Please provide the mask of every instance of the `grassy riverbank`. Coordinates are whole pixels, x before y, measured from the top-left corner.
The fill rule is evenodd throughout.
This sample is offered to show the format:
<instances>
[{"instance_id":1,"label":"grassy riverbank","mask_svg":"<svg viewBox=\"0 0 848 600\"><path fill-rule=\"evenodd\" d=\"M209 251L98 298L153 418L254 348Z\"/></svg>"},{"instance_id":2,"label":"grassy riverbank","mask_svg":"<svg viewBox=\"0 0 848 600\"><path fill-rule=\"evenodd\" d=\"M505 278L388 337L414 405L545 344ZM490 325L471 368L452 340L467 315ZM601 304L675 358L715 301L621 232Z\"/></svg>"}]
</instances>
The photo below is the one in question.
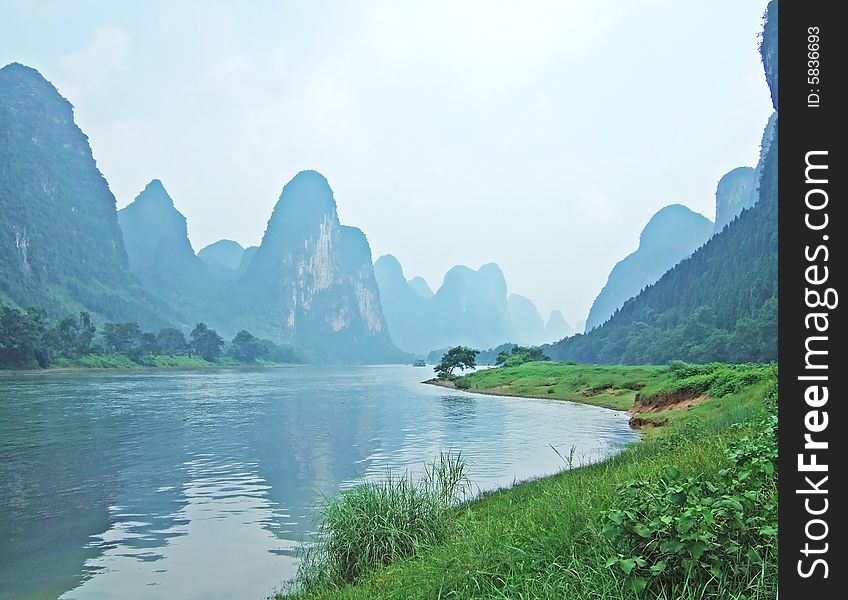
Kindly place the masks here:
<instances>
[{"instance_id":1,"label":"grassy riverbank","mask_svg":"<svg viewBox=\"0 0 848 600\"><path fill-rule=\"evenodd\" d=\"M9 376L38 373L45 374L54 374L96 371L150 370L152 369L171 370L227 369L292 366L300 363L288 363L259 360L251 362L238 361L228 355L211 362L197 356L182 356L156 355L144 356L134 359L122 354L104 354L102 355L89 355L74 359L61 358L56 360L49 367L41 369L22 369L0 370L0 374Z\"/></svg>"},{"instance_id":2,"label":"grassy riverbank","mask_svg":"<svg viewBox=\"0 0 848 600\"><path fill-rule=\"evenodd\" d=\"M664 425L651 430L651 437L604 462L518 485L452 508L448 529L436 542L412 544L404 557L380 558L351 581L326 579L295 594L298 598L530 598L691 600L709 598L759 600L776 596L776 526L775 365L677 365L657 367L584 367L560 363L534 363L512 368L481 371L459 380L471 390L568 399L628 409ZM344 530L324 530L340 545L359 525L346 522ZM361 515L363 526L376 515ZM377 486L356 492L372 494Z\"/></svg>"}]
</instances>

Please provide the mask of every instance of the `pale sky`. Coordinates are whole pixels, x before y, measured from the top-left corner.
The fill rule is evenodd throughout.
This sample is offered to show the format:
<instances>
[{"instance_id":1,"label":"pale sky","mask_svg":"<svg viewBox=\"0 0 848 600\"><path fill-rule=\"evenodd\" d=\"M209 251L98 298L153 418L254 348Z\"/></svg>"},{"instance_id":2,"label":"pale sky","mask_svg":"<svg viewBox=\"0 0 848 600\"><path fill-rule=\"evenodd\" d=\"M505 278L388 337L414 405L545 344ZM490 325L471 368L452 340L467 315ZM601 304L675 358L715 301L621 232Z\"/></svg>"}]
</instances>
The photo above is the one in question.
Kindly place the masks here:
<instances>
[{"instance_id":1,"label":"pale sky","mask_svg":"<svg viewBox=\"0 0 848 600\"><path fill-rule=\"evenodd\" d=\"M365 230L374 258L389 252L400 260L408 278L421 274L435 290L450 266L498 262L512 291L530 297L544 315L559 308L570 323L583 319L614 264L636 248L640 231L652 214L666 204L681 203L713 219L715 184L724 173L740 165L755 166L761 133L772 109L756 46L766 0L718 0L710 3L685 0L443 1L269 1L265 2L0 0L0 66L18 61L40 70L74 105L77 122L90 139L95 158L122 208L153 178L161 179L186 218L195 250L224 237L249 245L258 244L283 185L301 169L320 170L333 186L342 222Z\"/></svg>"}]
</instances>

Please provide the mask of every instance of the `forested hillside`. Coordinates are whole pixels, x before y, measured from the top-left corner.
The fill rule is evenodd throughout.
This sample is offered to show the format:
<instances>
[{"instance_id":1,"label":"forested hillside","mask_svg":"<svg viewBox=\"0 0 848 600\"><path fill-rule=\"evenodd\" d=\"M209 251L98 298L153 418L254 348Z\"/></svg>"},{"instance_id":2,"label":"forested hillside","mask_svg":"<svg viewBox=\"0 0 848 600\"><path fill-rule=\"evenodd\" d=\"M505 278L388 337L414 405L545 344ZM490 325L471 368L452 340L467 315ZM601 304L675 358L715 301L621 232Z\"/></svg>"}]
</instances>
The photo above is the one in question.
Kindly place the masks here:
<instances>
[{"instance_id":1,"label":"forested hillside","mask_svg":"<svg viewBox=\"0 0 848 600\"><path fill-rule=\"evenodd\" d=\"M624 304L606 324L588 333L568 338L545 348L550 358L595 363L630 364L659 363L673 359L698 362L717 361L740 362L777 360L777 189L778 125L775 121L771 143L767 145L756 204L745 211L695 253L667 273L655 284ZM773 2L766 16L761 52L774 105L777 110L776 45L776 10L772 10Z\"/></svg>"},{"instance_id":2,"label":"forested hillside","mask_svg":"<svg viewBox=\"0 0 848 600\"><path fill-rule=\"evenodd\" d=\"M130 273L115 208L115 199L95 162L86 135L75 125L72 105L35 70L19 64L11 64L0 69L0 234L0 298L24 308L31 306L43 307L49 315L58 316L84 308L102 319L133 319L150 326L166 324L170 310L140 287Z\"/></svg>"}]
</instances>

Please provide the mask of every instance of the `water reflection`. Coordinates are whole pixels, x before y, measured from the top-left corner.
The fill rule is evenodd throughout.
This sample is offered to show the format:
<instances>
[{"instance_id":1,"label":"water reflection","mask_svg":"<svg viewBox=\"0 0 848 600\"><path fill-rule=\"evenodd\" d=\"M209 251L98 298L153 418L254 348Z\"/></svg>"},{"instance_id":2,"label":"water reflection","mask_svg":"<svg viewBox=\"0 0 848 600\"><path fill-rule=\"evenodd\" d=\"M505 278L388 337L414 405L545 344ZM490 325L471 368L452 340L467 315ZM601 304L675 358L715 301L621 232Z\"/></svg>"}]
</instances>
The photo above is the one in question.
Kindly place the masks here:
<instances>
[{"instance_id":1,"label":"water reflection","mask_svg":"<svg viewBox=\"0 0 848 600\"><path fill-rule=\"evenodd\" d=\"M622 415L589 407L547 401L474 396L419 384L422 371L405 367L303 367L287 369L186 373L164 372L0 378L0 553L0 598L261 598L294 572L296 548L316 526L315 507L322 497L357 483L363 475L379 477L388 469L417 471L441 450L452 448L468 456L470 478L484 490L561 469L564 463L551 446L599 458L636 439Z\"/></svg>"}]
</instances>

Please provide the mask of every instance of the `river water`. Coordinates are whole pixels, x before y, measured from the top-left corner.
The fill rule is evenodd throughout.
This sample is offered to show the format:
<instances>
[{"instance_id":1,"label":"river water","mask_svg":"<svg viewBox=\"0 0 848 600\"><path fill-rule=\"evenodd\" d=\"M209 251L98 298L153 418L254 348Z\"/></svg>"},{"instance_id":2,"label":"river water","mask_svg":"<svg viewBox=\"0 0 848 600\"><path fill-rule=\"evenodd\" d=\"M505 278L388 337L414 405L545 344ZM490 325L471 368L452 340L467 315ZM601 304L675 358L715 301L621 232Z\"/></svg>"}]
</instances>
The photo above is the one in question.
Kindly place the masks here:
<instances>
[{"instance_id":1,"label":"river water","mask_svg":"<svg viewBox=\"0 0 848 600\"><path fill-rule=\"evenodd\" d=\"M624 414L566 402L475 395L420 384L432 371L408 366L302 367L183 372L161 371L0 376L0 599L61 598L86 600L107 599L264 599L296 572L298 547L315 535L317 506L323 497L392 469L418 471L441 450L461 451L467 458L469 478L481 491L561 470L572 448L576 462L600 460L637 439Z\"/></svg>"}]
</instances>

